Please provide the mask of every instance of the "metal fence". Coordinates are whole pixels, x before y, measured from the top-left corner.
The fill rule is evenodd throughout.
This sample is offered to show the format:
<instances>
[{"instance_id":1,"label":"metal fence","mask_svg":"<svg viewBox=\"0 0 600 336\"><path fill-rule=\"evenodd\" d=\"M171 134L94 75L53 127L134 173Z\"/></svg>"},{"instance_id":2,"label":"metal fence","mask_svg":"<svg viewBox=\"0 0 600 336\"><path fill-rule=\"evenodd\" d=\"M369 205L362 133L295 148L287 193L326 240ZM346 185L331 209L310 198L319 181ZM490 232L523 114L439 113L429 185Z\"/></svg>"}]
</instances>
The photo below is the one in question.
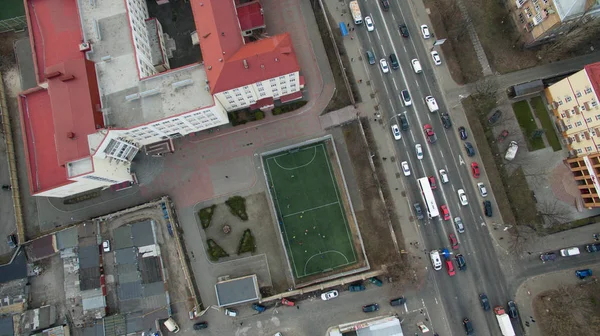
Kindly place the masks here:
<instances>
[{"instance_id":1,"label":"metal fence","mask_svg":"<svg viewBox=\"0 0 600 336\"><path fill-rule=\"evenodd\" d=\"M27 25L26 16L21 16L17 17L3 20L0 21L0 33L2 33L10 31L17 31L26 29Z\"/></svg>"}]
</instances>

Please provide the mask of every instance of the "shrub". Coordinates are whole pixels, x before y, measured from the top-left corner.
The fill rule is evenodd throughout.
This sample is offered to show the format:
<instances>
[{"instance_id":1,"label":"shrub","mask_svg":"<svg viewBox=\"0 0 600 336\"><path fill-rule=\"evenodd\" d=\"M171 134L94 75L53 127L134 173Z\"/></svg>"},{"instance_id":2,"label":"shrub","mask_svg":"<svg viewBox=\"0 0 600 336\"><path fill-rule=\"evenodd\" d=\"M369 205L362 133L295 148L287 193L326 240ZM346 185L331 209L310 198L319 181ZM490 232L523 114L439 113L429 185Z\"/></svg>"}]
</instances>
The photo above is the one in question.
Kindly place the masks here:
<instances>
[{"instance_id":1,"label":"shrub","mask_svg":"<svg viewBox=\"0 0 600 336\"><path fill-rule=\"evenodd\" d=\"M212 206L201 209L198 213L199 219L200 217L201 224L204 229L208 228L211 222L212 217L214 213L214 209L216 208L216 205L212 205Z\"/></svg>"},{"instance_id":2,"label":"shrub","mask_svg":"<svg viewBox=\"0 0 600 336\"><path fill-rule=\"evenodd\" d=\"M239 244L237 253L238 255L244 253L249 252L254 253L256 248L255 245L255 240L250 230L251 229L246 229L243 233Z\"/></svg>"},{"instance_id":3,"label":"shrub","mask_svg":"<svg viewBox=\"0 0 600 336\"><path fill-rule=\"evenodd\" d=\"M231 213L236 216L245 221L248 220L248 216L246 211L245 200L243 197L239 196L234 196L230 198L225 202L229 208Z\"/></svg>"},{"instance_id":4,"label":"shrub","mask_svg":"<svg viewBox=\"0 0 600 336\"><path fill-rule=\"evenodd\" d=\"M290 103L276 107L272 110L272 115L277 115L290 112L298 109L306 105L307 101L297 101Z\"/></svg>"},{"instance_id":5,"label":"shrub","mask_svg":"<svg viewBox=\"0 0 600 336\"><path fill-rule=\"evenodd\" d=\"M264 119L264 112L259 110L254 113L255 120L259 120Z\"/></svg>"},{"instance_id":6,"label":"shrub","mask_svg":"<svg viewBox=\"0 0 600 336\"><path fill-rule=\"evenodd\" d=\"M272 110L272 114L274 115L278 115L282 113L282 111L280 107L276 107Z\"/></svg>"},{"instance_id":7,"label":"shrub","mask_svg":"<svg viewBox=\"0 0 600 336\"><path fill-rule=\"evenodd\" d=\"M207 252L210 259L210 260L215 261L223 257L227 257L229 256L215 241L211 239L207 239L207 245L208 247Z\"/></svg>"}]
</instances>

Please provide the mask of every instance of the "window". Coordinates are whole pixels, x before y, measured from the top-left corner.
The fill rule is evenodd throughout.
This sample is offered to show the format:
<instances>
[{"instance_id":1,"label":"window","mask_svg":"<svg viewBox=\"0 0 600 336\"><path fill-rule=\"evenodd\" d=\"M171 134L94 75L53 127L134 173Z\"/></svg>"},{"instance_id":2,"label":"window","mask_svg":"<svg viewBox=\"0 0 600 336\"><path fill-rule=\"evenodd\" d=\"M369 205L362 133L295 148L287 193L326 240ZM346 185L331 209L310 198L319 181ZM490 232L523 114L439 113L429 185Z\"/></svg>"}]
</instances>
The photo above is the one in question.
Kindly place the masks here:
<instances>
[{"instance_id":1,"label":"window","mask_svg":"<svg viewBox=\"0 0 600 336\"><path fill-rule=\"evenodd\" d=\"M559 105L563 105L563 103L561 99L559 102L558 100Z\"/></svg>"},{"instance_id":2,"label":"window","mask_svg":"<svg viewBox=\"0 0 600 336\"><path fill-rule=\"evenodd\" d=\"M580 155L582 152L582 150L581 149L577 149L577 151Z\"/></svg>"},{"instance_id":3,"label":"window","mask_svg":"<svg viewBox=\"0 0 600 336\"><path fill-rule=\"evenodd\" d=\"M586 147L586 151L588 151L588 152L592 151L592 147L591 146L587 146L589 147Z\"/></svg>"},{"instance_id":4,"label":"window","mask_svg":"<svg viewBox=\"0 0 600 336\"><path fill-rule=\"evenodd\" d=\"M566 114L565 113L561 113L561 118L566 118Z\"/></svg>"},{"instance_id":5,"label":"window","mask_svg":"<svg viewBox=\"0 0 600 336\"><path fill-rule=\"evenodd\" d=\"M572 125L568 124L570 125L567 125L568 130L569 129L572 129Z\"/></svg>"},{"instance_id":6,"label":"window","mask_svg":"<svg viewBox=\"0 0 600 336\"><path fill-rule=\"evenodd\" d=\"M576 127L582 126L582 122L581 121L577 121L575 124Z\"/></svg>"},{"instance_id":7,"label":"window","mask_svg":"<svg viewBox=\"0 0 600 336\"><path fill-rule=\"evenodd\" d=\"M565 101L567 102L571 102L572 100L573 99L569 96L565 96Z\"/></svg>"},{"instance_id":8,"label":"window","mask_svg":"<svg viewBox=\"0 0 600 336\"><path fill-rule=\"evenodd\" d=\"M585 94L589 94L592 93L592 89L590 88L586 88L585 90Z\"/></svg>"},{"instance_id":9,"label":"window","mask_svg":"<svg viewBox=\"0 0 600 336\"><path fill-rule=\"evenodd\" d=\"M592 118L588 118L587 117L586 122L590 123L588 122L592 122Z\"/></svg>"},{"instance_id":10,"label":"window","mask_svg":"<svg viewBox=\"0 0 600 336\"><path fill-rule=\"evenodd\" d=\"M579 98L582 96L581 91L577 91L576 93L576 97Z\"/></svg>"},{"instance_id":11,"label":"window","mask_svg":"<svg viewBox=\"0 0 600 336\"><path fill-rule=\"evenodd\" d=\"M598 105L596 101L594 100L592 100L591 103L592 107L596 107Z\"/></svg>"}]
</instances>

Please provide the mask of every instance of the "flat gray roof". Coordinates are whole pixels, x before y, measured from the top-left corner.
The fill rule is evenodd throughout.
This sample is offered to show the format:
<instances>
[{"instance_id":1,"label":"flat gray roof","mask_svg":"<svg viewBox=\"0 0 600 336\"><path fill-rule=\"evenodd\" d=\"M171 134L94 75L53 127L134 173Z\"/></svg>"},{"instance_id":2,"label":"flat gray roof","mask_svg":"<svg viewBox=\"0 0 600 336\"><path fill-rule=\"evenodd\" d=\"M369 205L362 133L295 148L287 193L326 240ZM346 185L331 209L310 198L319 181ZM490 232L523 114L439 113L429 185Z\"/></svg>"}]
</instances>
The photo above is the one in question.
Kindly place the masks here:
<instances>
[{"instance_id":1,"label":"flat gray roof","mask_svg":"<svg viewBox=\"0 0 600 336\"><path fill-rule=\"evenodd\" d=\"M87 53L88 58L96 63L96 69L104 112L109 123L118 127L128 128L213 105L212 95L205 89L207 78L204 66L200 64L184 68L180 71L170 71L139 81L138 76L137 65L124 1L78 1L84 37L92 43L92 51ZM131 95L154 92L158 94L129 101L124 98Z\"/></svg>"},{"instance_id":2,"label":"flat gray roof","mask_svg":"<svg viewBox=\"0 0 600 336\"><path fill-rule=\"evenodd\" d=\"M251 301L259 300L259 292L256 275L250 275L248 276L229 280L217 283L215 287L219 307L229 306Z\"/></svg>"}]
</instances>

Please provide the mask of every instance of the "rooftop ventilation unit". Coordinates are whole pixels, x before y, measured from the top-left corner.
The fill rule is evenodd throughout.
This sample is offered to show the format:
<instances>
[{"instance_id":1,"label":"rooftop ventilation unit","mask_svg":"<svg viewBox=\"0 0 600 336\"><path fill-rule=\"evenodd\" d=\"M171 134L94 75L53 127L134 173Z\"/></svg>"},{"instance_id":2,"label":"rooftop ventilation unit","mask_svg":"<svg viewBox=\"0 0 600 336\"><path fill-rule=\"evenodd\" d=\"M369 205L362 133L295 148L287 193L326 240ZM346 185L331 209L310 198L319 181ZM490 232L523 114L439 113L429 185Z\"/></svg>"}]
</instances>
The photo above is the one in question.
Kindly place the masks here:
<instances>
[{"instance_id":1,"label":"rooftop ventilation unit","mask_svg":"<svg viewBox=\"0 0 600 336\"><path fill-rule=\"evenodd\" d=\"M91 50L91 44L87 42L82 42L84 43L79 44L79 50L83 52L85 52Z\"/></svg>"},{"instance_id":2,"label":"rooftop ventilation unit","mask_svg":"<svg viewBox=\"0 0 600 336\"><path fill-rule=\"evenodd\" d=\"M249 67L248 63L246 59L243 60L244 68L246 69L250 68Z\"/></svg>"},{"instance_id":3,"label":"rooftop ventilation unit","mask_svg":"<svg viewBox=\"0 0 600 336\"><path fill-rule=\"evenodd\" d=\"M206 85L205 90L208 92L210 92L210 86L208 85Z\"/></svg>"},{"instance_id":4,"label":"rooftop ventilation unit","mask_svg":"<svg viewBox=\"0 0 600 336\"><path fill-rule=\"evenodd\" d=\"M193 84L193 80L191 79L186 79L188 80L184 80L173 83L171 85L173 88L174 89L182 88L183 87Z\"/></svg>"},{"instance_id":5,"label":"rooftop ventilation unit","mask_svg":"<svg viewBox=\"0 0 600 336\"><path fill-rule=\"evenodd\" d=\"M140 96L143 97L147 97L161 93L160 92L160 88L156 88L154 89L148 90L140 93Z\"/></svg>"},{"instance_id":6,"label":"rooftop ventilation unit","mask_svg":"<svg viewBox=\"0 0 600 336\"><path fill-rule=\"evenodd\" d=\"M112 59L113 58L109 55L105 56L104 55L101 59L101 61L106 62L110 62Z\"/></svg>"}]
</instances>

